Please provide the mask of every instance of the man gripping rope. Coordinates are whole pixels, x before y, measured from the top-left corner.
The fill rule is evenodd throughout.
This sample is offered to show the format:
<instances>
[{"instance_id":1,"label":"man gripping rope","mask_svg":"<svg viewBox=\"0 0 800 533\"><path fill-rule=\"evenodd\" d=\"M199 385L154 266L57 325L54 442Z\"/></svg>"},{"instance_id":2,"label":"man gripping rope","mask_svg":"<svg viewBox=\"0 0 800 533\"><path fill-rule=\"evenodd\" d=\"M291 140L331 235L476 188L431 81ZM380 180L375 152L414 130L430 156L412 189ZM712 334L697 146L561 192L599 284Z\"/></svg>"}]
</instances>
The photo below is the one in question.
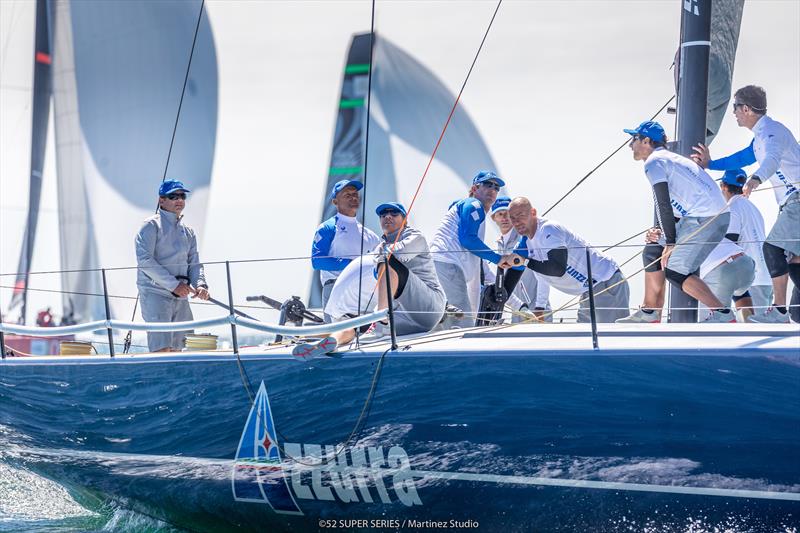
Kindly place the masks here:
<instances>
[{"instance_id":1,"label":"man gripping rope","mask_svg":"<svg viewBox=\"0 0 800 533\"><path fill-rule=\"evenodd\" d=\"M586 251L589 247L596 309L597 322L612 322L628 313L629 299L629 287L614 260L591 247L587 242L559 223L539 217L527 198L518 197L511 202L509 212L510 219L514 227L523 238L516 252L503 256L499 268L510 268L522 265L542 276L546 276L551 286L571 295L581 295L578 313L578 322L590 322L589 285ZM521 276L512 271L506 276L512 280Z\"/></svg>"},{"instance_id":2,"label":"man gripping rope","mask_svg":"<svg viewBox=\"0 0 800 533\"><path fill-rule=\"evenodd\" d=\"M188 190L179 180L165 180L159 188L158 212L146 220L136 236L135 243L138 269L137 282L141 303L142 318L147 322L174 322L191 321L193 317L187 297L199 298L205 301L210 297L202 265L199 260L195 231L182 222ZM192 331L173 332L148 332L148 347L151 352L178 351L184 347L184 335Z\"/></svg>"},{"instance_id":3,"label":"man gripping rope","mask_svg":"<svg viewBox=\"0 0 800 533\"><path fill-rule=\"evenodd\" d=\"M337 210L336 214L318 226L314 236L311 254L313 269L320 271L320 280L322 287L322 307L325 308L334 284L340 273L351 261L374 248L379 242L379 237L372 231L361 226L356 217L361 201L359 190L363 189L363 184L356 180L342 180L333 185L330 195L330 200ZM362 247L362 229L364 242ZM331 321L327 315L325 321Z\"/></svg>"},{"instance_id":4,"label":"man gripping rope","mask_svg":"<svg viewBox=\"0 0 800 533\"><path fill-rule=\"evenodd\" d=\"M748 318L749 322L772 323L788 323L790 319L786 309L787 290L789 276L796 286L800 286L800 145L788 128L767 115L767 100L764 88L750 85L738 89L734 94L733 112L739 126L750 129L755 137L748 147L732 155L716 160L711 160L708 148L701 144L695 147L694 160L702 166L714 170L729 170L758 163L758 167L743 186L743 196L748 197L752 191L768 180L774 188L775 197L779 207L778 217L763 245L764 256L772 279L774 303L766 312L758 313Z\"/></svg>"},{"instance_id":5,"label":"man gripping rope","mask_svg":"<svg viewBox=\"0 0 800 533\"><path fill-rule=\"evenodd\" d=\"M708 174L690 159L668 151L665 147L667 140L663 127L655 121L644 121L637 128L623 130L632 136L629 145L632 150L634 160L644 161L645 174L653 189L659 225L664 237L663 253L653 257L649 254L660 251L657 245L645 247L643 258L650 271L657 271L663 268L665 278L712 311L703 322L736 322L735 317L727 305L722 303L695 272L726 234L730 219L730 214L722 193ZM661 259L650 265L660 255ZM639 311L655 311L647 308Z\"/></svg>"},{"instance_id":6,"label":"man gripping rope","mask_svg":"<svg viewBox=\"0 0 800 533\"><path fill-rule=\"evenodd\" d=\"M499 263L501 256L495 252L484 242L486 213L490 210L505 182L493 171L481 171L473 178L468 197L452 204L436 231L430 245L437 273L446 295L448 303L466 312L464 317L454 322L457 326L468 327L474 325L479 304L481 261L486 260L495 264Z\"/></svg>"}]
</instances>

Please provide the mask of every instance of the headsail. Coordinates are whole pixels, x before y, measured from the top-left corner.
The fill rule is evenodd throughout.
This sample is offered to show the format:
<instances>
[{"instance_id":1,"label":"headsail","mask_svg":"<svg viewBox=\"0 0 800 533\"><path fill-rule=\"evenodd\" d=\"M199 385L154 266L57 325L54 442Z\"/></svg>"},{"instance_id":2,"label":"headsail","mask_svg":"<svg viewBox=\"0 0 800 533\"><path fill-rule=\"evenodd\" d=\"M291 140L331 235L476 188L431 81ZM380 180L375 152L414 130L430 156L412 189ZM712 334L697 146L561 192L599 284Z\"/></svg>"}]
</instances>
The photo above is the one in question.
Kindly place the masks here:
<instances>
[{"instance_id":1,"label":"headsail","mask_svg":"<svg viewBox=\"0 0 800 533\"><path fill-rule=\"evenodd\" d=\"M29 196L27 220L12 298L9 309L19 306L22 323L24 323L27 309L27 297L28 275L30 271L37 227L42 186L42 179L52 90L51 67L50 33L46 0L37 0L36 13L35 48L33 86L33 99Z\"/></svg>"},{"instance_id":2,"label":"headsail","mask_svg":"<svg viewBox=\"0 0 800 533\"><path fill-rule=\"evenodd\" d=\"M176 0L157 2L69 2L55 1L54 88L62 270L79 270L136 265L133 241L143 219L151 215L156 204L158 185L163 174L201 2ZM201 237L216 141L218 80L215 47L208 18L203 14L167 176L182 179L193 191L191 207L186 218ZM71 309L75 320L83 321L102 316L102 298L77 294L65 294L65 316ZM62 275L62 290L73 293L101 293L98 272L75 272ZM135 297L135 271L114 272L108 276L110 294ZM128 316L128 301L111 298L112 307Z\"/></svg>"},{"instance_id":3,"label":"headsail","mask_svg":"<svg viewBox=\"0 0 800 533\"><path fill-rule=\"evenodd\" d=\"M367 209L366 225L375 231L380 232L376 218L371 213L371 207L387 201L409 202L456 98L433 72L408 53L378 34L374 46L371 113L367 186L363 194ZM369 69L369 33L353 35L345 70L329 173L323 193L322 222L333 215L335 211L327 196L334 183L342 179L363 179L365 147L367 80ZM456 110L437 154L436 161L428 176L429 188L439 186L457 196L468 188L474 174L480 169L497 167L479 131L461 103ZM448 206L437 200L429 204L419 203L412 214L414 226L424 231L432 232ZM310 306L320 305L320 287L317 273L313 273Z\"/></svg>"}]
</instances>

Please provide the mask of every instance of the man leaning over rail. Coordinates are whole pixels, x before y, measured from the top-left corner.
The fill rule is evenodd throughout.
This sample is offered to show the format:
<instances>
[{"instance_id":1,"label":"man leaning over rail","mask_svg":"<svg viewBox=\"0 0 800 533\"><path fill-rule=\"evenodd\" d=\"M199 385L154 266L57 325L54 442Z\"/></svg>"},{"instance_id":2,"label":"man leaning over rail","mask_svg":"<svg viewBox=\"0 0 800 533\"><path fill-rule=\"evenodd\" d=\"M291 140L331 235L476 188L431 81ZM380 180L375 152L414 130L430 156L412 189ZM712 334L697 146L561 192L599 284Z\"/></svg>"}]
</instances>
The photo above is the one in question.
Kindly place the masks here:
<instances>
[{"instance_id":1,"label":"man leaning over rail","mask_svg":"<svg viewBox=\"0 0 800 533\"><path fill-rule=\"evenodd\" d=\"M326 307L334 284L337 278L354 257L358 257L372 249L379 241L378 236L367 228L363 228L356 217L361 201L359 190L363 188L363 184L356 180L342 180L333 185L330 195L330 200L337 210L336 214L319 225L314 236L311 255L313 269L320 271L320 280L322 287L322 309ZM327 314L326 321L330 321Z\"/></svg>"},{"instance_id":2,"label":"man leaning over rail","mask_svg":"<svg viewBox=\"0 0 800 533\"><path fill-rule=\"evenodd\" d=\"M578 322L590 322L589 295L589 282L586 252L589 248L596 308L597 322L613 322L618 318L627 314L629 303L629 287L614 260L593 248L584 240L559 223L538 217L536 210L527 198L518 197L511 202L509 212L510 219L518 233L523 236L515 253L504 255L498 268L510 268L523 265L542 276L546 276L551 286L571 295L580 295ZM519 279L519 272L511 271L507 276L508 280Z\"/></svg>"},{"instance_id":3,"label":"man leaning over rail","mask_svg":"<svg viewBox=\"0 0 800 533\"><path fill-rule=\"evenodd\" d=\"M388 275L392 292L395 330L398 335L429 332L439 323L445 311L445 295L436 272L426 239L420 231L403 224L408 212L401 203L391 202L379 205L376 210L383 233L380 244L375 250L375 262L374 275L378 280L377 288L378 296L377 310L388 309L388 295L384 276ZM356 334L354 328L338 332L316 344L301 344L295 347L293 354L305 357L319 355L333 351L336 347L351 342ZM379 322L374 325L376 334L381 335L388 332L388 323ZM358 279L342 277L352 285L356 285ZM352 286L350 292L356 292L358 287Z\"/></svg>"},{"instance_id":4,"label":"man leaning over rail","mask_svg":"<svg viewBox=\"0 0 800 533\"><path fill-rule=\"evenodd\" d=\"M695 147L694 160L702 166L714 170L727 170L758 163L759 167L753 173L743 187L743 193L746 198L767 179L772 183L779 208L778 217L763 246L764 255L772 279L774 304L764 312L750 317L747 321L765 323L788 323L790 319L786 309L788 281L790 276L795 286L800 286L800 145L788 128L767 115L767 100L764 88L750 85L738 89L734 94L733 113L739 126L750 129L755 137L748 147L732 155L716 160L711 160L708 148L701 144Z\"/></svg>"},{"instance_id":5,"label":"man leaning over rail","mask_svg":"<svg viewBox=\"0 0 800 533\"><path fill-rule=\"evenodd\" d=\"M486 213L490 210L505 182L493 171L481 171L473 178L468 197L452 204L436 231L430 245L438 277L446 294L448 303L465 312L464 317L454 322L461 327L469 327L474 325L479 304L480 290L480 278L483 259L496 264L502 258L484 242Z\"/></svg>"},{"instance_id":6,"label":"man leaning over rail","mask_svg":"<svg viewBox=\"0 0 800 533\"><path fill-rule=\"evenodd\" d=\"M137 281L141 303L142 318L147 322L174 322L191 321L193 317L187 298L190 294L195 298L206 300L210 297L202 265L199 261L195 231L182 222L188 190L179 180L165 180L159 188L158 211L154 216L146 219L135 240L138 270ZM190 331L174 332L148 332L148 347L151 352L180 351L184 346L184 335Z\"/></svg>"},{"instance_id":7,"label":"man leaning over rail","mask_svg":"<svg viewBox=\"0 0 800 533\"><path fill-rule=\"evenodd\" d=\"M728 306L722 303L695 272L726 234L730 219L730 213L723 195L710 176L692 160L666 150L667 139L663 128L658 122L644 121L637 128L623 130L632 137L629 145L632 150L634 160L644 161L645 174L653 189L659 226L665 239L664 250L660 260L666 279L710 309L711 313L703 322L736 322L735 317ZM656 259L643 255L646 266ZM645 254L653 248L645 247Z\"/></svg>"}]
</instances>

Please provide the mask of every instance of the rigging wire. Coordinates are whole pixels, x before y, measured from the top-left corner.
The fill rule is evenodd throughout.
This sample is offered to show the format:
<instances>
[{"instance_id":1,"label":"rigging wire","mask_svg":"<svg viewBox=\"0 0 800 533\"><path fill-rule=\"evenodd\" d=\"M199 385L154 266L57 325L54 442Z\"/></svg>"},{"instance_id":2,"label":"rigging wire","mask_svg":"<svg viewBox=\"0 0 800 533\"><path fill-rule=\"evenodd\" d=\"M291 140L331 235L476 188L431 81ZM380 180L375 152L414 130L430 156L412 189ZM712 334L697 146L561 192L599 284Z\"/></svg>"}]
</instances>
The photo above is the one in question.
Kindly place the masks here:
<instances>
[{"instance_id":1,"label":"rigging wire","mask_svg":"<svg viewBox=\"0 0 800 533\"><path fill-rule=\"evenodd\" d=\"M201 3L187 65L174 124L164 170L162 177L162 183L165 181L168 170L180 117L183 102L186 90L194 52L204 9L205 0L201 0ZM132 330L128 330L124 343L123 353L128 354L132 337ZM131 322L135 321L135 316L138 306L139 297L137 293L131 318ZM154 212L158 214L158 204Z\"/></svg>"},{"instance_id":2,"label":"rigging wire","mask_svg":"<svg viewBox=\"0 0 800 533\"><path fill-rule=\"evenodd\" d=\"M362 228L361 235L359 262L359 272L363 267L364 243L366 230L365 221L366 208L369 149L370 117L371 102L372 98L371 89L373 73L374 61L375 29L375 14L376 0L372 0L371 7L370 41L369 65L367 91L366 123L365 138L364 161L364 176L361 221ZM358 292L357 315L361 316L361 298L362 276L358 276ZM360 338L360 328L356 328L356 344L358 345Z\"/></svg>"},{"instance_id":3,"label":"rigging wire","mask_svg":"<svg viewBox=\"0 0 800 533\"><path fill-rule=\"evenodd\" d=\"M630 140L628 139L613 151L597 165L585 175L568 191L558 200L544 212L541 216L545 216L564 200L568 196L596 171L617 153L623 148L629 144ZM674 94L667 101L651 118L650 120L654 120L675 98Z\"/></svg>"}]
</instances>

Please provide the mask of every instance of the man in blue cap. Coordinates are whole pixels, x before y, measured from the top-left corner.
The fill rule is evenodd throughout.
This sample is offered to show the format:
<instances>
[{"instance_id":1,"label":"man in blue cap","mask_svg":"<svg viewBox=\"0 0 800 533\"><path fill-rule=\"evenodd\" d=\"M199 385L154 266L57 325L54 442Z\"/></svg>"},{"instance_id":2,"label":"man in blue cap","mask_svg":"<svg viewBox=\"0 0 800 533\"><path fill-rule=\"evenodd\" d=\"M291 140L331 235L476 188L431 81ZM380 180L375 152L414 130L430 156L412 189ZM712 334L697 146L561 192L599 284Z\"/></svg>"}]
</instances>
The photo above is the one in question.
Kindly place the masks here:
<instances>
[{"instance_id":1,"label":"man in blue cap","mask_svg":"<svg viewBox=\"0 0 800 533\"><path fill-rule=\"evenodd\" d=\"M726 170L720 181L720 188L729 206L731 214L731 219L726 237L741 246L744 251L755 263L755 275L751 286L745 294L733 298L737 308L742 312L743 319L747 320L752 314L763 314L772 302L772 294L773 290L769 271L766 264L762 245L766 241L765 225L763 217L758 209L743 193L743 188L747 181L747 173L741 168Z\"/></svg>"},{"instance_id":2,"label":"man in blue cap","mask_svg":"<svg viewBox=\"0 0 800 533\"><path fill-rule=\"evenodd\" d=\"M486 213L488 213L505 183L494 171L481 171L473 178L468 197L452 204L435 233L430 246L439 279L442 284L449 304L465 312L464 317L454 322L457 326L466 327L474 325L479 304L482 263L482 259L495 264L500 262L501 256L484 243Z\"/></svg>"},{"instance_id":3,"label":"man in blue cap","mask_svg":"<svg viewBox=\"0 0 800 533\"><path fill-rule=\"evenodd\" d=\"M398 335L428 332L440 322L445 310L445 295L438 278L426 239L421 232L405 224L407 213L403 205L396 202L382 203L376 208L383 234L379 244L374 251L374 277L380 280L377 286L377 310L387 309L388 305L388 294L384 276L388 275L393 297L395 330ZM355 337L355 329L340 331L314 344L301 344L295 347L292 354L306 357L324 354L334 350L338 346L348 343ZM356 265L351 265L335 285L333 290L334 300L339 308L355 304L358 299L358 277L348 275ZM375 286L374 283L362 283L362 304L368 301ZM375 324L376 333L381 334L388 330L388 322ZM337 319L346 317L333 316ZM350 303L341 306L346 301Z\"/></svg>"},{"instance_id":4,"label":"man in blue cap","mask_svg":"<svg viewBox=\"0 0 800 533\"><path fill-rule=\"evenodd\" d=\"M140 296L142 317L147 322L174 322L189 321L193 319L187 296L204 300L209 298L208 287L205 279L203 266L199 259L195 231L183 223L183 212L189 190L179 180L165 180L159 188L158 211L155 215L145 220L135 239L135 246L138 266L137 285ZM148 332L148 347L151 352L178 351L184 347L184 335L192 331L174 332Z\"/></svg>"},{"instance_id":5,"label":"man in blue cap","mask_svg":"<svg viewBox=\"0 0 800 533\"><path fill-rule=\"evenodd\" d=\"M767 99L765 90L760 86L748 85L734 92L733 113L738 125L752 131L754 137L749 146L731 155L712 161L708 148L702 144L695 146L692 158L702 166L714 170L730 170L759 163L743 187L743 196L748 197L750 193L766 181L770 181L779 209L777 219L763 245L764 256L770 273L773 287L773 305L749 318L749 322L766 323L789 323L790 317L786 307L788 281L790 277L796 286L800 286L800 145L792 133L786 126L767 115Z\"/></svg>"},{"instance_id":6,"label":"man in blue cap","mask_svg":"<svg viewBox=\"0 0 800 533\"><path fill-rule=\"evenodd\" d=\"M358 180L342 180L333 185L330 195L330 200L337 210L336 214L318 226L314 236L311 254L313 269L320 271L320 281L322 285L322 308L326 306L333 286L340 273L351 261L374 248L379 242L378 236L367 228L363 228L356 218L361 203L360 192L364 185Z\"/></svg>"},{"instance_id":7,"label":"man in blue cap","mask_svg":"<svg viewBox=\"0 0 800 533\"><path fill-rule=\"evenodd\" d=\"M652 253L660 248L656 246L647 246L642 258L649 271L663 270L665 278L709 308L711 312L704 322L736 322L735 317L727 304L723 304L696 273L704 261L726 234L730 219L730 214L723 195L710 176L692 160L665 149L667 139L663 128L658 122L644 121L637 128L623 130L631 136L630 146L634 160L644 161L645 174L653 189L659 226L664 239L663 251L653 257ZM660 313L660 308L641 307L640 311L644 313ZM632 321L632 317L619 321Z\"/></svg>"}]
</instances>

